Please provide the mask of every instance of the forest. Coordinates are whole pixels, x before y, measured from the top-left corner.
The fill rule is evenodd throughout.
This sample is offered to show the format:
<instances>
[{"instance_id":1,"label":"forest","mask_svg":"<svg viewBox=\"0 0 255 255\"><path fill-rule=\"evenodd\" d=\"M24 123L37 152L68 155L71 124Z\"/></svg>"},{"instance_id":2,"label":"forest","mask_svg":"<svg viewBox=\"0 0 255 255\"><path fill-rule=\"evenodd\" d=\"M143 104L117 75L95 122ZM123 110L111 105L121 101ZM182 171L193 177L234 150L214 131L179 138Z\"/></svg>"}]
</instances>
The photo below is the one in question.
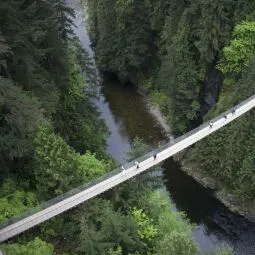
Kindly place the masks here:
<instances>
[{"instance_id":1,"label":"forest","mask_svg":"<svg viewBox=\"0 0 255 255\"><path fill-rule=\"evenodd\" d=\"M90 99L92 96L89 89L95 85L95 73L90 67L91 60L72 31L74 11L65 5L63 0L9 0L0 2L0 167L0 223L20 214L56 196L105 174L116 166L116 162L106 153L106 143L107 131ZM182 213L175 211L164 186L163 179L152 177L157 168L117 187L112 190L25 233L7 242L0 244L0 248L8 255L69 255L95 254L125 255L153 254L157 255L172 254L199 255L201 253L191 234L193 227ZM117 29L125 38L129 32L136 43L124 49L131 54L128 61L122 53L117 60L108 51L120 50L116 48L110 49L112 34L102 34L98 31L91 37L97 46L98 61L100 68L118 73L123 80L130 79L131 75L141 80L137 67L146 68L144 56L157 59L154 66L148 66L153 72L159 62L157 47L153 41L148 44L150 31L159 38L158 31L163 28L164 19L160 17L149 22L146 18L147 12L151 10L149 4L139 0L137 6L132 6L133 2L118 1L118 15L103 16L95 7L111 9L115 1L102 1L95 6L96 1L91 1L93 12L91 19L91 25L105 26L97 19L100 18L111 23L111 19L118 18L118 27L111 29L115 34ZM143 154L149 147L137 138L129 155L130 159ZM126 15L133 15L134 11L139 12L141 16L136 16L128 30L125 23ZM210 254L232 255L231 249L225 248ZM164 6L157 6L156 1L154 12L165 13ZM139 20L144 26L132 30ZM105 60L103 56L111 58Z\"/></svg>"},{"instance_id":2,"label":"forest","mask_svg":"<svg viewBox=\"0 0 255 255\"><path fill-rule=\"evenodd\" d=\"M116 167L117 163L106 152L107 129L91 100L96 81L95 72L91 68L91 60L73 31L74 10L66 6L64 0L9 0L0 2L0 194L0 224L52 198L104 175ZM132 83L147 94L151 101L159 105L176 136L190 130L198 117L207 120L226 110L255 93L255 2L251 0L239 1L225 0L80 0L87 15L90 38L96 55L96 63L101 72L115 74L122 83ZM164 180L160 177L155 178L155 174L162 166L158 166L147 173L137 177L7 242L0 244L0 248L10 255L102 255L200 255L201 251L192 237L194 227L183 213L177 212L165 189ZM243 204L254 210L255 176L255 114L254 110L233 123L194 146L185 156L184 164L190 164L223 183L226 192L235 194ZM216 103L205 116L198 116L205 97L208 83L210 92L214 94ZM135 139L129 155L130 160L143 154L149 147L139 139ZM229 255L233 252L227 246L208 254L212 255ZM220 83L211 80L211 73L216 73Z\"/></svg>"},{"instance_id":3,"label":"forest","mask_svg":"<svg viewBox=\"0 0 255 255\"><path fill-rule=\"evenodd\" d=\"M211 119L245 99L255 94L254 74L255 70L255 2L251 0L244 1L224 0L197 0L193 1L185 0L140 0L126 1L104 0L83 0L83 8L89 12L89 31L96 54L98 66L103 72L117 74L122 83L130 82L136 85L141 91L145 91L151 101L159 105L161 110L166 117L173 133L177 136L193 128L195 123ZM234 194L247 213L254 216L255 210L255 148L254 144L255 134L254 110L230 125L199 143L186 153L183 165L190 164L195 170L200 169L207 176L212 177L221 183L222 189L225 194ZM214 102L208 105L206 98L209 93ZM208 109L202 115L201 110L204 104Z\"/></svg>"}]
</instances>

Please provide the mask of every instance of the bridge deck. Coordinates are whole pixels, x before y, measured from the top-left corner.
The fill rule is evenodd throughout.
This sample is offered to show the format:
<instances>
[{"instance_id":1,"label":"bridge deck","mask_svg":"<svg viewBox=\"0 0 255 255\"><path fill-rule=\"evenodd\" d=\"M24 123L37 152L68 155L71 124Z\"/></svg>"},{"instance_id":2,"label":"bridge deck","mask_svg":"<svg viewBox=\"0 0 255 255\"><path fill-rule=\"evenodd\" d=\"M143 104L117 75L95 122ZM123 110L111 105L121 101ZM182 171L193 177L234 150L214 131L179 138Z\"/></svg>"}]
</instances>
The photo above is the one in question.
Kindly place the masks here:
<instances>
[{"instance_id":1,"label":"bridge deck","mask_svg":"<svg viewBox=\"0 0 255 255\"><path fill-rule=\"evenodd\" d=\"M96 196L137 175L156 165L186 148L207 136L226 125L253 108L255 105L255 95L235 107L235 112L233 113L233 109L226 112L182 136L178 138L172 143L170 143L163 147L146 155L142 158L138 159L124 167L125 170L118 169L103 177L89 185L84 186L74 190L48 203L48 206L44 206L35 213L31 213L13 223L7 223L0 231L0 243L23 232L37 225L82 203L87 200ZM134 162L139 162L139 169L137 166ZM154 156L156 152L156 159Z\"/></svg>"}]
</instances>

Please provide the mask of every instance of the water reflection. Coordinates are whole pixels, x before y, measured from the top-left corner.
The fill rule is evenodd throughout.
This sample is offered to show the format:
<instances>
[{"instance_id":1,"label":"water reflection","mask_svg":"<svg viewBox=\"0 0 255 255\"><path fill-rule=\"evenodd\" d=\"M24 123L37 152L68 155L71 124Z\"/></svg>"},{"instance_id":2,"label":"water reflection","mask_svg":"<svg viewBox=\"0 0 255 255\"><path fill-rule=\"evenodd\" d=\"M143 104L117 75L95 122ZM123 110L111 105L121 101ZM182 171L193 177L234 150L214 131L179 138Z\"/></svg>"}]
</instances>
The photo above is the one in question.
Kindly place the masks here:
<instances>
[{"instance_id":1,"label":"water reflection","mask_svg":"<svg viewBox=\"0 0 255 255\"><path fill-rule=\"evenodd\" d=\"M231 212L217 200L212 195L210 191L205 189L199 184L196 182L189 176L180 171L180 166L172 160L167 160L164 164L166 185L168 189L172 199L175 203L178 210L184 211L187 215L191 222L197 224L198 226L193 233L194 238L199 242L201 250L205 252L222 243L226 243L233 247L236 254L245 255L255 255L255 224L250 222L244 218Z\"/></svg>"},{"instance_id":2,"label":"water reflection","mask_svg":"<svg viewBox=\"0 0 255 255\"><path fill-rule=\"evenodd\" d=\"M150 114L148 110L148 106L143 96L137 92L136 88L131 86L120 85L116 80L106 77L98 98L94 102L96 106L101 113L101 118L105 120L107 126L110 132L110 135L107 140L108 151L115 159L121 163L126 163L127 153L130 149L132 141L137 137L141 138L146 143L153 147L157 146L159 141L167 139L164 129L160 127L155 117Z\"/></svg>"},{"instance_id":3,"label":"water reflection","mask_svg":"<svg viewBox=\"0 0 255 255\"><path fill-rule=\"evenodd\" d=\"M185 212L190 220L198 225L193 234L194 238L200 245L201 251L206 252L223 242L229 243L234 249L236 254L241 255L255 255L255 224L248 221L228 211L223 205L213 198L210 192L199 185L191 178L182 172L179 165L170 158L164 164L166 184L177 209ZM138 93L134 87L127 86L123 86L109 77L104 80L103 86L94 102L101 114L101 118L104 119L109 130L111 132L107 140L108 152L117 160L122 163L126 162L126 155L130 148L131 141L137 136L141 138L147 143L154 147L157 146L158 142L167 138L164 130L158 123L154 116L150 115L145 99ZM75 32L91 56L93 56L93 52L90 47L90 43L84 23L78 0L75 1L67 0L68 5L75 9L77 16L75 22L76 25Z\"/></svg>"}]
</instances>

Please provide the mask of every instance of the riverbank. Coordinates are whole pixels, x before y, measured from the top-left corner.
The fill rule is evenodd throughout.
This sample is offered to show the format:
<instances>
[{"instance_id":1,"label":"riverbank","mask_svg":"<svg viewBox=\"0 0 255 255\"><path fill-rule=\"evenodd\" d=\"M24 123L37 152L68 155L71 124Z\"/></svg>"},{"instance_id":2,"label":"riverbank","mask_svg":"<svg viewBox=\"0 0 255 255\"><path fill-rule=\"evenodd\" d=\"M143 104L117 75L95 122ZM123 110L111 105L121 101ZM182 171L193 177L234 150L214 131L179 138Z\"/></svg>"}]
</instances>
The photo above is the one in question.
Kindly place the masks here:
<instances>
[{"instance_id":1,"label":"riverbank","mask_svg":"<svg viewBox=\"0 0 255 255\"><path fill-rule=\"evenodd\" d=\"M110 1L107 5L93 5L93 0L88 10L90 14L90 33L97 56L97 62L101 70L116 74L113 80L104 82L102 89L100 104L103 114L106 114L107 119L114 120L108 123L113 125L112 135L107 144L117 156L124 161L123 154L123 148L127 148L130 141L138 136L153 148L157 147L160 141L169 139L169 136L163 136L167 131L160 129L159 118L152 118L148 114L150 107L144 106L146 97L157 104L156 111L152 109L155 117L159 115L159 110L165 117L166 123L172 123L171 133L184 133L199 106L197 100L200 83L196 81L196 70L190 61L188 55L184 64L173 51L159 63L155 59L143 61L143 58L153 54L146 54L146 46L141 52L133 49L140 49L140 47L130 48L130 41L133 45L142 44L144 37L136 41L137 37L130 33L118 34L117 24L124 27L128 24L122 24L126 12L118 12L120 5L116 6L114 1ZM224 242L232 246L237 254L255 254L249 251L251 246L254 242L253 233L255 228L244 218L233 213L215 198L210 190L203 187L194 178L187 175L171 157L164 164L165 179L168 183L169 196L172 198L177 210L183 211L192 222L199 226L193 234L203 251L207 253L209 248ZM139 13L139 21L134 22L124 31L137 31L132 24L138 24L143 13ZM131 83L139 85L138 89L145 93L145 97L137 95L137 89ZM151 66L159 67L162 63L162 69L156 72ZM203 156L210 161L210 151ZM116 76L120 77L118 83L114 86ZM136 20L137 13L133 12L132 17ZM242 228L245 224L250 226L246 229ZM202 150L198 149L197 156L199 156ZM190 63L192 67L192 73L189 72ZM172 64L172 58L178 61ZM224 149L224 145L216 148ZM123 40L121 47L118 43ZM148 40L143 44L147 46ZM124 141L119 146L119 141ZM230 157L229 162L234 162ZM148 51L152 53L150 46ZM215 156L216 160L222 160ZM227 161L223 161L230 166ZM230 177L235 175L230 173ZM236 169L231 167L232 171Z\"/></svg>"},{"instance_id":2,"label":"riverbank","mask_svg":"<svg viewBox=\"0 0 255 255\"><path fill-rule=\"evenodd\" d=\"M185 151L175 156L174 159L180 163L182 167L181 168L186 174L190 176L204 187L213 191L213 195L231 211L245 217L251 222L255 222L255 201L250 205L244 204L237 196L233 194L225 187L223 183L216 179L203 172L203 170L199 168L199 166L193 163L189 162L185 159Z\"/></svg>"},{"instance_id":3,"label":"riverbank","mask_svg":"<svg viewBox=\"0 0 255 255\"><path fill-rule=\"evenodd\" d=\"M255 201L249 205L242 202L240 198L233 194L223 183L211 176L206 173L195 164L188 161L185 157L187 150L186 150L174 156L174 160L180 163L181 167L180 169L184 172L191 177L205 188L211 190L214 197L218 199L225 206L232 212L243 216L251 222L255 222ZM170 139L174 139L173 135L171 134L171 130L170 126L167 122L167 118L161 110L164 105L159 105L158 100L153 100L156 98L152 95L146 90L140 90L139 92L145 97L150 111L155 117L167 133Z\"/></svg>"},{"instance_id":4,"label":"riverbank","mask_svg":"<svg viewBox=\"0 0 255 255\"><path fill-rule=\"evenodd\" d=\"M171 129L170 125L169 125L166 117L162 112L160 108L160 106L157 102L153 101L152 97L150 97L148 91L144 90L141 90L139 87L138 89L138 93L142 95L144 97L145 101L145 103L149 111L156 119L160 125L164 130L166 133L167 137L170 137L170 139L173 139L172 132L171 134Z\"/></svg>"}]
</instances>

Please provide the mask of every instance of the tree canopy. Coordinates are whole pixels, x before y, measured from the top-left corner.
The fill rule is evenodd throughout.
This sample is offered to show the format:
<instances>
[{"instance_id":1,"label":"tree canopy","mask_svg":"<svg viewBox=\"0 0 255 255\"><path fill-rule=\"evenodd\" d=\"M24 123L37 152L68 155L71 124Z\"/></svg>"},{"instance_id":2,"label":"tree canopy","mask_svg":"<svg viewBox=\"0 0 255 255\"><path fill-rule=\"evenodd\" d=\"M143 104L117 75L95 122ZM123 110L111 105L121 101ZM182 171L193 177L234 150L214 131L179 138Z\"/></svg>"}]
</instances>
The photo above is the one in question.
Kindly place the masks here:
<instances>
[{"instance_id":1,"label":"tree canopy","mask_svg":"<svg viewBox=\"0 0 255 255\"><path fill-rule=\"evenodd\" d=\"M215 1L207 0L184 1L168 0L119 1L109 0L103 4L99 1L83 0L88 6L90 34L94 42L98 65L102 70L116 73L120 78L125 77L147 93L152 101L157 103L167 118L172 130L175 135L183 134L201 119L207 120L228 109L239 102L255 94L253 80L255 52L255 2L251 0L246 1L220 0ZM192 159L193 163L215 178L224 182L229 191L237 194L247 204L251 204L253 190L254 163L253 159L254 149L252 145L254 130L253 111L194 147L187 159ZM201 116L201 108L204 104L208 109L212 107L207 100L209 94L217 104L206 116ZM216 73L224 78L218 80ZM116 68L113 62L118 63ZM136 52L141 49L141 53Z\"/></svg>"}]
</instances>

